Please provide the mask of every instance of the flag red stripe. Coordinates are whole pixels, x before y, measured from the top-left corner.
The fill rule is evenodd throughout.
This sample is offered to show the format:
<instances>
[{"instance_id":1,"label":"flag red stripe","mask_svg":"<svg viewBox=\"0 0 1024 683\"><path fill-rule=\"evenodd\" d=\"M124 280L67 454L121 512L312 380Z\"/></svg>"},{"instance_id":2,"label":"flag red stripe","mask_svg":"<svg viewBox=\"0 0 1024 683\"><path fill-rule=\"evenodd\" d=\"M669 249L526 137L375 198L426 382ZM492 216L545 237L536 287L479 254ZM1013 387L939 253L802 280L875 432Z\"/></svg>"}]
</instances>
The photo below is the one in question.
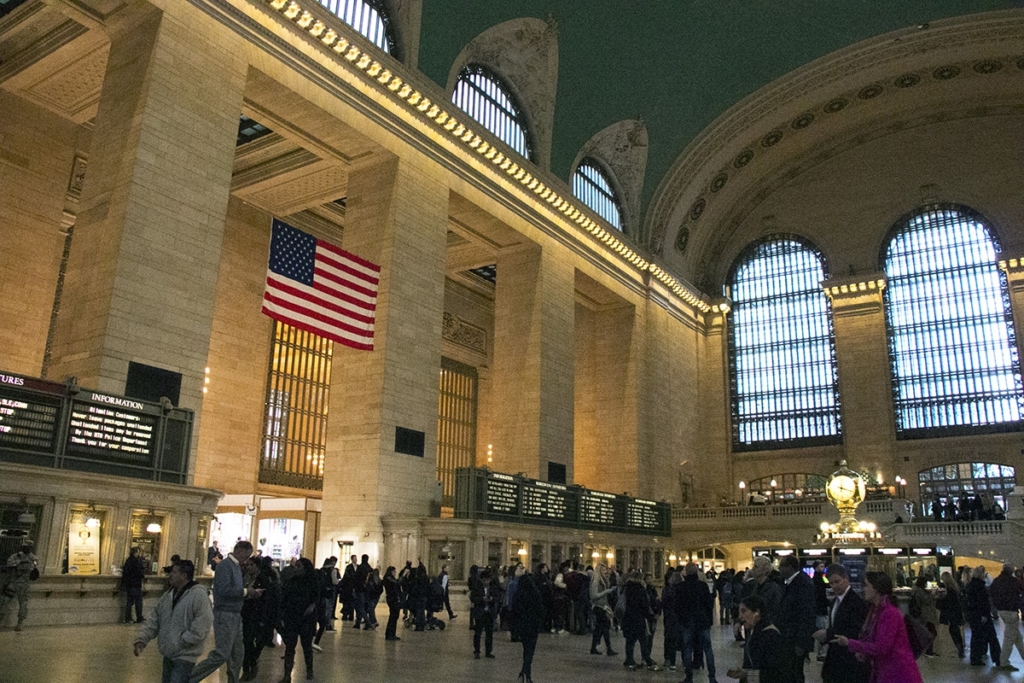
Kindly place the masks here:
<instances>
[{"instance_id":1,"label":"flag red stripe","mask_svg":"<svg viewBox=\"0 0 1024 683\"><path fill-rule=\"evenodd\" d=\"M318 264L323 263L335 269L351 275L353 277L363 281L369 286L376 288L380 279L375 275L370 275L354 267L349 263L345 261L336 260L325 254L317 252L315 260Z\"/></svg>"},{"instance_id":2,"label":"flag red stripe","mask_svg":"<svg viewBox=\"0 0 1024 683\"><path fill-rule=\"evenodd\" d=\"M335 245L321 240L317 240L317 247L322 247L326 250L344 258L350 259L368 269L372 270L377 273L381 272L381 267L369 261L348 252Z\"/></svg>"},{"instance_id":3,"label":"flag red stripe","mask_svg":"<svg viewBox=\"0 0 1024 683\"><path fill-rule=\"evenodd\" d=\"M314 273L314 287L318 281L327 280L338 284L371 298L376 295L376 288L371 289L363 287L343 277L336 275L316 266Z\"/></svg>"},{"instance_id":4,"label":"flag red stripe","mask_svg":"<svg viewBox=\"0 0 1024 683\"><path fill-rule=\"evenodd\" d=\"M306 301L313 305L323 308L364 323L373 324L375 320L374 311L375 307L368 309L368 315L341 305L332 303L330 299L321 298L305 290L293 287L278 280L268 277L267 287L275 289ZM366 309L368 305L359 300L341 294L334 297L333 292L314 285L316 291L325 291L332 295L332 299L340 299ZM292 305L286 301L283 305Z\"/></svg>"},{"instance_id":5,"label":"flag red stripe","mask_svg":"<svg viewBox=\"0 0 1024 683\"><path fill-rule=\"evenodd\" d=\"M363 344L331 333L319 327L308 324L302 321L291 318L276 311L271 311L264 306L261 311L271 318L325 338L349 347L361 350L373 350L373 343Z\"/></svg>"},{"instance_id":6,"label":"flag red stripe","mask_svg":"<svg viewBox=\"0 0 1024 683\"><path fill-rule=\"evenodd\" d=\"M368 325L372 327L374 323L372 319L366 322L354 320L350 322L321 312L317 307L308 307L297 304L295 302L280 298L268 291L264 295L265 300L292 311L355 334L364 335L372 335L372 330L367 329Z\"/></svg>"}]
</instances>

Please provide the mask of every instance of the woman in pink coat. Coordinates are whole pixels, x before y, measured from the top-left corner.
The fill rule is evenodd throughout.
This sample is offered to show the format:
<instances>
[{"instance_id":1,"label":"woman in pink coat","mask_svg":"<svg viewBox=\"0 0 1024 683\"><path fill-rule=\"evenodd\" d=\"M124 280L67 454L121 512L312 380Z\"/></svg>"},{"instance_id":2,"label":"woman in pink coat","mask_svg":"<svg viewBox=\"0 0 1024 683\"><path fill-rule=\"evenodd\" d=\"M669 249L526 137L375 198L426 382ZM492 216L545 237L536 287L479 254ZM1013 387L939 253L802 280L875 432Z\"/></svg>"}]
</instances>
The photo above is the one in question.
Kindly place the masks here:
<instances>
[{"instance_id":1,"label":"woman in pink coat","mask_svg":"<svg viewBox=\"0 0 1024 683\"><path fill-rule=\"evenodd\" d=\"M870 683L924 683L909 643L903 616L892 599L893 585L888 575L881 572L867 572L864 588L864 597L871 607L859 639L849 639L844 636L838 636L831 642L848 648L859 657L870 661L872 666Z\"/></svg>"}]
</instances>

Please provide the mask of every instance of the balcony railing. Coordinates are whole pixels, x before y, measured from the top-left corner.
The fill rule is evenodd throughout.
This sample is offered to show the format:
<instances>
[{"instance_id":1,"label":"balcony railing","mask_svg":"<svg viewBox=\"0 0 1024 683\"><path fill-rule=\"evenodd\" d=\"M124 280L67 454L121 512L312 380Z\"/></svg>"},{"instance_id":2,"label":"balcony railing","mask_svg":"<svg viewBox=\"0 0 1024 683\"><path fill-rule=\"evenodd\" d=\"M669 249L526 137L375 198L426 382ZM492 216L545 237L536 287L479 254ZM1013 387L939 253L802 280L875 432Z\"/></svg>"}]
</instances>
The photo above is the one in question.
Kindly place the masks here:
<instances>
[{"instance_id":1,"label":"balcony railing","mask_svg":"<svg viewBox=\"0 0 1024 683\"><path fill-rule=\"evenodd\" d=\"M1008 524L1017 527L1012 522L1000 521L975 521L971 522L924 522L909 524L892 525L885 531L896 537L912 538L935 537L956 537L989 535L994 536L1002 536Z\"/></svg>"}]
</instances>

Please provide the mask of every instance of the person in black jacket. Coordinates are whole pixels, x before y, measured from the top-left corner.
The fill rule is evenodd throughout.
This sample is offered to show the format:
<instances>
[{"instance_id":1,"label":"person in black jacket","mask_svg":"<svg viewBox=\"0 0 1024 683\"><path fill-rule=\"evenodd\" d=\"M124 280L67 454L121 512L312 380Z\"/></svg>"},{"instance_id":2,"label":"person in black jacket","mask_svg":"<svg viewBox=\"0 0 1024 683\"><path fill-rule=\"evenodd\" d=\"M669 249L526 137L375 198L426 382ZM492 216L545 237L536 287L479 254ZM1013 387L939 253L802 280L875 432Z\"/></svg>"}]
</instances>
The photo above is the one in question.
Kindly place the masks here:
<instances>
[{"instance_id":1,"label":"person in black jacket","mask_svg":"<svg viewBox=\"0 0 1024 683\"><path fill-rule=\"evenodd\" d=\"M138 547L133 547L123 565L121 581L122 585L126 591L127 597L124 623L132 623L131 612L134 604L136 618L134 623L143 623L143 584L145 577L144 565L140 556Z\"/></svg>"},{"instance_id":2,"label":"person in black jacket","mask_svg":"<svg viewBox=\"0 0 1024 683\"><path fill-rule=\"evenodd\" d=\"M679 584L675 597L677 617L682 636L683 660L685 671L685 681L693 682L693 664L695 643L702 648L707 667L709 682L716 679L715 661L711 644L710 631L713 621L713 598L706 584L699 579L697 564L690 563L685 566L683 583Z\"/></svg>"},{"instance_id":3,"label":"person in black jacket","mask_svg":"<svg viewBox=\"0 0 1024 683\"><path fill-rule=\"evenodd\" d=\"M642 575L637 571L632 571L627 579L622 595L626 602L621 625L622 631L625 638L625 652L626 658L623 665L632 670L636 668L634 657L635 646L639 641L642 661L650 670L655 671L659 670L651 658L651 641L648 636L649 620L653 614L650 604L648 594L642 580ZM710 595L702 583L702 588Z\"/></svg>"},{"instance_id":4,"label":"person in black jacket","mask_svg":"<svg viewBox=\"0 0 1024 683\"><path fill-rule=\"evenodd\" d=\"M317 607L320 602L321 589L316 570L308 558L299 558L294 571L284 583L281 610L281 635L285 645L285 671L281 683L290 683L294 663L297 641L301 639L306 668L306 680L313 680L313 654L312 643L317 621Z\"/></svg>"},{"instance_id":5,"label":"person in black jacket","mask_svg":"<svg viewBox=\"0 0 1024 683\"><path fill-rule=\"evenodd\" d=\"M742 599L739 608L739 617L747 632L742 669L731 669L727 676L746 682L750 673L757 672L759 683L790 683L791 668L783 642L781 633L766 615L766 605L763 599L755 594Z\"/></svg>"},{"instance_id":6,"label":"person in black jacket","mask_svg":"<svg viewBox=\"0 0 1024 683\"><path fill-rule=\"evenodd\" d=\"M401 639L396 634L397 624L401 610L401 586L396 575L396 568L390 565L386 570L383 580L383 587L385 592L386 602L389 609L389 616L385 632L385 640L390 641L397 641Z\"/></svg>"},{"instance_id":7,"label":"person in black jacket","mask_svg":"<svg viewBox=\"0 0 1024 683\"><path fill-rule=\"evenodd\" d=\"M420 562L411 574L411 583L409 587L408 600L414 616L416 631L425 631L427 622L427 612L430 590L430 579L423 564Z\"/></svg>"},{"instance_id":8,"label":"person in black jacket","mask_svg":"<svg viewBox=\"0 0 1024 683\"><path fill-rule=\"evenodd\" d=\"M790 660L791 678L794 683L804 683L804 662L807 654L814 649L815 615L815 599L813 582L801 569L799 561L795 554L783 557L780 561L779 570L784 581L782 597L774 621L782 636L785 649Z\"/></svg>"},{"instance_id":9,"label":"person in black jacket","mask_svg":"<svg viewBox=\"0 0 1024 683\"><path fill-rule=\"evenodd\" d=\"M994 626L993 609L984 580L986 572L985 567L980 565L972 570L971 579L966 588L964 604L966 620L971 627L970 662L971 666L983 666L986 649L990 651L992 664L998 665L1001 657L1001 649Z\"/></svg>"},{"instance_id":10,"label":"person in black jacket","mask_svg":"<svg viewBox=\"0 0 1024 683\"><path fill-rule=\"evenodd\" d=\"M523 646L523 661L518 680L524 683L532 683L532 664L539 633L544 624L546 612L542 595L533 577L520 565L516 568L519 575L518 587L510 607L510 623L512 634Z\"/></svg>"},{"instance_id":11,"label":"person in black jacket","mask_svg":"<svg viewBox=\"0 0 1024 683\"><path fill-rule=\"evenodd\" d=\"M254 588L263 589L263 593L260 597L245 602L242 609L244 654L241 681L250 681L256 679L258 672L258 661L263 648L270 643L275 629L279 622L282 597L282 587L273 566L273 560L269 557L263 557L260 562Z\"/></svg>"},{"instance_id":12,"label":"person in black jacket","mask_svg":"<svg viewBox=\"0 0 1024 683\"><path fill-rule=\"evenodd\" d=\"M493 651L493 630L495 617L500 603L500 588L492 576L490 567L484 567L479 575L479 580L470 592L470 601L472 605L472 618L475 627L473 641L475 658L480 659L480 646L481 634L485 632L485 650L487 658L494 658ZM518 569L522 570L522 565L518 565Z\"/></svg>"},{"instance_id":13,"label":"person in black jacket","mask_svg":"<svg viewBox=\"0 0 1024 683\"><path fill-rule=\"evenodd\" d=\"M369 563L369 556L363 553L360 564L356 567L354 577L353 592L355 607L355 617L353 627L358 629L362 625L367 628L370 624L367 613L368 602L367 589L367 580L372 570Z\"/></svg>"},{"instance_id":14,"label":"person in black jacket","mask_svg":"<svg viewBox=\"0 0 1024 683\"><path fill-rule=\"evenodd\" d=\"M936 602L936 606L939 610L939 622L947 625L952 640L957 650L959 659L963 659L965 652L964 638L962 629L964 622L961 591L960 587L950 572L943 572L941 579L946 592Z\"/></svg>"},{"instance_id":15,"label":"person in black jacket","mask_svg":"<svg viewBox=\"0 0 1024 683\"><path fill-rule=\"evenodd\" d=\"M989 587L989 594L993 605L1004 623L1004 634L1001 646L1002 661L1000 663L1000 669L1011 671L1018 669L1009 663L1015 646L1024 659L1024 641L1021 636L1019 611L1024 595L1021 583L1014 575L1014 566L1009 564L1004 564L1001 573L991 583Z\"/></svg>"},{"instance_id":16,"label":"person in black jacket","mask_svg":"<svg viewBox=\"0 0 1024 683\"><path fill-rule=\"evenodd\" d=\"M868 613L869 607L866 601L850 587L849 572L846 567L839 564L831 564L824 573L836 597L828 612L829 626L814 633L814 638L820 643L830 643L837 635L855 639L859 638ZM836 647L828 647L821 673L823 683L867 683L870 675L870 668L867 662L859 661L848 648Z\"/></svg>"}]
</instances>

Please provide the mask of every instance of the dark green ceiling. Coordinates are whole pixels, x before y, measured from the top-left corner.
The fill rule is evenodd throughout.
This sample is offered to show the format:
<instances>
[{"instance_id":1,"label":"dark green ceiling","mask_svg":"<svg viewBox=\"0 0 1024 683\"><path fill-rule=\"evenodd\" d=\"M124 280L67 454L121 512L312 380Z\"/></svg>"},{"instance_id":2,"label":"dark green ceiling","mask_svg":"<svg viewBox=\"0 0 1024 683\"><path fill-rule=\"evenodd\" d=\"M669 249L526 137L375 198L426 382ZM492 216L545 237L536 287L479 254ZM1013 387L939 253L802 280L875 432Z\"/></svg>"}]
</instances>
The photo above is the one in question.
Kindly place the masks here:
<instances>
[{"instance_id":1,"label":"dark green ceiling","mask_svg":"<svg viewBox=\"0 0 1024 683\"><path fill-rule=\"evenodd\" d=\"M648 126L650 145L644 193L645 205L667 169L699 132L739 100L775 79L812 60L855 43L897 29L958 15L1023 7L1022 0L424 0L419 69L443 87L452 64L464 46L483 31L504 21L522 17L553 18L559 26L559 70L552 153L552 172L566 180L578 150L591 136L616 121L642 116Z\"/></svg>"}]
</instances>

